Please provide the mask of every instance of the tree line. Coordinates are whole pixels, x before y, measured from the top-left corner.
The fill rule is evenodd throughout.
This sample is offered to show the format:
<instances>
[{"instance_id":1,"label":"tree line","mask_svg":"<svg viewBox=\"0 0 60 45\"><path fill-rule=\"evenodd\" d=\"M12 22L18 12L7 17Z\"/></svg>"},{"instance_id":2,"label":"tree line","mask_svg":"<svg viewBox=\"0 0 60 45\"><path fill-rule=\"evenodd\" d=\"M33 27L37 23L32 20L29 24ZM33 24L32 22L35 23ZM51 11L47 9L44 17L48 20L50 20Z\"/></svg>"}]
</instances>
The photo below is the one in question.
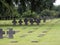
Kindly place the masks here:
<instances>
[{"instance_id":1,"label":"tree line","mask_svg":"<svg viewBox=\"0 0 60 45\"><path fill-rule=\"evenodd\" d=\"M19 18L32 17L42 17L40 16L44 17L43 16L53 17L57 17L57 14L59 18L59 8L60 10L59 6L55 6L52 4L56 1L54 0L0 0L0 19L11 19L15 18L19 19Z\"/></svg>"}]
</instances>

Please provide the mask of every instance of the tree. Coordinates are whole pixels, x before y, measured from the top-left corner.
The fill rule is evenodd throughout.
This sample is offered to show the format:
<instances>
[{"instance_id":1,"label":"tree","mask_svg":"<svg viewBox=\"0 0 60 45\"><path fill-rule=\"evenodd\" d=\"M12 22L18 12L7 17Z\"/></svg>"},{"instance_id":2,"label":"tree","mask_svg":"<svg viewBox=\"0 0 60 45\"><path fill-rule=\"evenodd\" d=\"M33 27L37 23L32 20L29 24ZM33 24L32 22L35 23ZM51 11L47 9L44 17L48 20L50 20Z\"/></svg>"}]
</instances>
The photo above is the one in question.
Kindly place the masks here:
<instances>
[{"instance_id":1,"label":"tree","mask_svg":"<svg viewBox=\"0 0 60 45\"><path fill-rule=\"evenodd\" d=\"M26 12L27 10L31 10L31 16L33 12L37 13L37 14L46 9L48 9L51 10L54 2L55 2L55 0L0 0L0 6L1 8L0 9L1 9L0 13L2 17L4 16L4 17L8 17L8 18L14 16L14 11L15 9L14 8L16 8L14 5L17 5L17 9L16 10L18 9L18 12L21 14L20 16L22 16L23 13ZM2 15L4 15L2 16Z\"/></svg>"},{"instance_id":2,"label":"tree","mask_svg":"<svg viewBox=\"0 0 60 45\"><path fill-rule=\"evenodd\" d=\"M40 11L40 12L45 9L52 9L53 5L53 2L54 4L55 0L30 0L31 4L31 9L32 11L36 11L36 12Z\"/></svg>"},{"instance_id":3,"label":"tree","mask_svg":"<svg viewBox=\"0 0 60 45\"><path fill-rule=\"evenodd\" d=\"M9 0L0 0L0 10L1 18L2 16L5 20L5 16L7 18L9 18L10 14L11 16L13 11L12 8L12 1L11 3L12 0L7 1Z\"/></svg>"},{"instance_id":4,"label":"tree","mask_svg":"<svg viewBox=\"0 0 60 45\"><path fill-rule=\"evenodd\" d=\"M60 5L56 6L53 6L53 9L51 9L59 13L57 13L58 15L56 16L60 18Z\"/></svg>"},{"instance_id":5,"label":"tree","mask_svg":"<svg viewBox=\"0 0 60 45\"><path fill-rule=\"evenodd\" d=\"M35 12L31 13L31 10L27 10L29 11L24 12L22 16L23 17L31 18L31 17L35 18L33 17L38 17L36 16L37 14Z\"/></svg>"},{"instance_id":6,"label":"tree","mask_svg":"<svg viewBox=\"0 0 60 45\"><path fill-rule=\"evenodd\" d=\"M59 12L58 12L54 10L50 10L46 9L42 11L40 15L41 16L44 18L44 17L47 18L53 18L58 16Z\"/></svg>"}]
</instances>

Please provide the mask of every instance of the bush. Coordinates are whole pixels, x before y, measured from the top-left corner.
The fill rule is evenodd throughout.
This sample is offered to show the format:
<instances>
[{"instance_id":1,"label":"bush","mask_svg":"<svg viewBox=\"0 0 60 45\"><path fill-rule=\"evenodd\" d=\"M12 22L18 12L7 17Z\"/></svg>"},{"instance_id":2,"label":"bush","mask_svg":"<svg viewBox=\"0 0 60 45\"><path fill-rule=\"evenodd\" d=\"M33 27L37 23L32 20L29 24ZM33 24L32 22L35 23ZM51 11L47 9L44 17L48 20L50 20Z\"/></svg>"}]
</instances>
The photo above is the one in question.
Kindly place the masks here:
<instances>
[{"instance_id":1,"label":"bush","mask_svg":"<svg viewBox=\"0 0 60 45\"><path fill-rule=\"evenodd\" d=\"M32 10L27 10L29 11L24 12L22 16L23 17L36 17L37 15L37 13L33 12L30 11Z\"/></svg>"},{"instance_id":2,"label":"bush","mask_svg":"<svg viewBox=\"0 0 60 45\"><path fill-rule=\"evenodd\" d=\"M54 17L56 17L59 13L57 11L45 9L45 11L44 9L41 13L41 16L44 17L44 16L47 17L47 16L51 18Z\"/></svg>"}]
</instances>

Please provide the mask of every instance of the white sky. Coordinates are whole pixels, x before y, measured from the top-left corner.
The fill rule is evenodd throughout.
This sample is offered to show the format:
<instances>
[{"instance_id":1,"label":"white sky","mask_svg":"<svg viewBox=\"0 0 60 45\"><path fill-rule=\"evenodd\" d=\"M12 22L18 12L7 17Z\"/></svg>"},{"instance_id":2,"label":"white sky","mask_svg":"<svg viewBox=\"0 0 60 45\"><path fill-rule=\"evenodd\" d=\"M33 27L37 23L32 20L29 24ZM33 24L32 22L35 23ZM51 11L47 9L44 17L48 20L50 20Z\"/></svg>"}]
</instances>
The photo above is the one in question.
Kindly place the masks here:
<instances>
[{"instance_id":1,"label":"white sky","mask_svg":"<svg viewBox=\"0 0 60 45\"><path fill-rule=\"evenodd\" d=\"M55 5L60 5L60 0L56 0L54 4Z\"/></svg>"}]
</instances>

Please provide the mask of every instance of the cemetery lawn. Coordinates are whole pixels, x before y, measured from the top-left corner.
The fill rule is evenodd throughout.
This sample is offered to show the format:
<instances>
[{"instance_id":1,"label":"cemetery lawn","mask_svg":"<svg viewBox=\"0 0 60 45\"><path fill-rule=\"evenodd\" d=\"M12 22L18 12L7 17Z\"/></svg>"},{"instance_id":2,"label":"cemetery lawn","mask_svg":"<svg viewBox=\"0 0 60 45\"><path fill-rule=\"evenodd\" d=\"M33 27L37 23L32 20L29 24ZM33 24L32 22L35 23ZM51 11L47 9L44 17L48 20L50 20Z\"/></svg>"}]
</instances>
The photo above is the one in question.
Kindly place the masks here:
<instances>
[{"instance_id":1,"label":"cemetery lawn","mask_svg":"<svg viewBox=\"0 0 60 45\"><path fill-rule=\"evenodd\" d=\"M11 20L7 21L9 20L5 21L7 20L0 20L0 28L2 28L5 32L8 31L8 28L13 28L13 30L18 31L15 35L14 33L14 38L13 39L9 39L7 38L7 34L4 35L5 38L1 39L0 40L0 45L60 45L60 19L54 19L50 20L46 20L48 21L45 23L42 22L40 25L35 25L37 24L30 26L32 25L24 26L26 25L18 26L20 25L14 26L12 26ZM48 32L43 32L46 31ZM41 37L41 35L42 35L42 36Z\"/></svg>"}]
</instances>

